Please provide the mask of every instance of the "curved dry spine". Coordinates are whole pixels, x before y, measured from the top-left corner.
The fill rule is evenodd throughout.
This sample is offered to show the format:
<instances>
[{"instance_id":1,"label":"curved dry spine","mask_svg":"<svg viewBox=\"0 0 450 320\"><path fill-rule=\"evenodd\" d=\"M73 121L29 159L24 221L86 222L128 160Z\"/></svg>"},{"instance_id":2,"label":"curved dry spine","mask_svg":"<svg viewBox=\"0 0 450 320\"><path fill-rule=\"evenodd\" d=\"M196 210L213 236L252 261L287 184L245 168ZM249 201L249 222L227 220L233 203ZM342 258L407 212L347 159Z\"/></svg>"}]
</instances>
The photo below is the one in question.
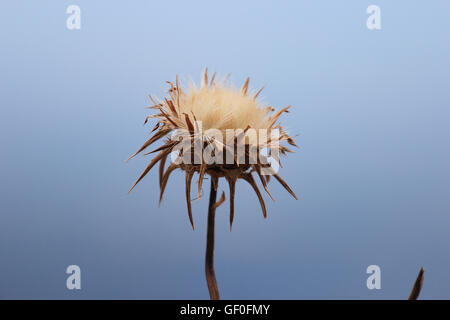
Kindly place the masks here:
<instances>
[{"instance_id":1,"label":"curved dry spine","mask_svg":"<svg viewBox=\"0 0 450 320\"><path fill-rule=\"evenodd\" d=\"M147 174L156 163L162 159L162 157L163 157L168 154L170 150L166 150L168 149L161 151L158 155L153 158L147 167L143 172L136 182L134 184L129 191L130 192Z\"/></svg>"},{"instance_id":2,"label":"curved dry spine","mask_svg":"<svg viewBox=\"0 0 450 320\"><path fill-rule=\"evenodd\" d=\"M234 217L234 208L235 190L236 178L233 176L229 176L231 177L226 176L226 179L229 185L230 199L230 211L229 215L230 227L230 231L232 230L232 226Z\"/></svg>"},{"instance_id":3,"label":"curved dry spine","mask_svg":"<svg viewBox=\"0 0 450 320\"><path fill-rule=\"evenodd\" d=\"M289 186L278 174L274 174L274 176L285 189L297 200L298 200L297 196L295 194Z\"/></svg>"},{"instance_id":4,"label":"curved dry spine","mask_svg":"<svg viewBox=\"0 0 450 320\"><path fill-rule=\"evenodd\" d=\"M264 200L258 187L255 182L251 173L249 173L242 175L243 176L241 177L251 185L259 200L264 218L267 218L267 214Z\"/></svg>"},{"instance_id":5,"label":"curved dry spine","mask_svg":"<svg viewBox=\"0 0 450 320\"><path fill-rule=\"evenodd\" d=\"M186 191L186 198L188 213L189 219L192 227L194 230L194 225L192 213L191 202L190 193L192 177L193 177L193 173L191 170L187 170L186 173L185 183Z\"/></svg>"},{"instance_id":6,"label":"curved dry spine","mask_svg":"<svg viewBox=\"0 0 450 320\"><path fill-rule=\"evenodd\" d=\"M201 198L200 197L202 185L203 180L205 172L206 172L206 165L202 164L200 167L199 173L198 188L198 194L197 199Z\"/></svg>"},{"instance_id":7,"label":"curved dry spine","mask_svg":"<svg viewBox=\"0 0 450 320\"><path fill-rule=\"evenodd\" d=\"M225 192L222 192L220 199L213 205L214 210L218 208L220 205L224 203L226 199Z\"/></svg>"},{"instance_id":8,"label":"curved dry spine","mask_svg":"<svg viewBox=\"0 0 450 320\"><path fill-rule=\"evenodd\" d=\"M173 163L171 164L170 164L163 176L161 181L160 188L160 194L159 205L161 204L163 197L164 192L170 175L172 171L179 167L179 166L174 163Z\"/></svg>"},{"instance_id":9,"label":"curved dry spine","mask_svg":"<svg viewBox=\"0 0 450 320\"><path fill-rule=\"evenodd\" d=\"M164 175L165 163L167 159L168 154L167 154L161 158L159 166L159 184L161 190L161 188L163 176Z\"/></svg>"},{"instance_id":10,"label":"curved dry spine","mask_svg":"<svg viewBox=\"0 0 450 320\"><path fill-rule=\"evenodd\" d=\"M171 131L170 129L164 129L158 131L148 140L140 147L136 153L131 156L127 161L128 161L144 150L149 146L158 140L163 137Z\"/></svg>"},{"instance_id":11,"label":"curved dry spine","mask_svg":"<svg viewBox=\"0 0 450 320\"><path fill-rule=\"evenodd\" d=\"M269 190L267 185L268 181L265 178L261 173L261 168L259 166L255 166L254 170L256 171L260 179L262 185L266 192L270 197L274 202L274 199Z\"/></svg>"}]
</instances>

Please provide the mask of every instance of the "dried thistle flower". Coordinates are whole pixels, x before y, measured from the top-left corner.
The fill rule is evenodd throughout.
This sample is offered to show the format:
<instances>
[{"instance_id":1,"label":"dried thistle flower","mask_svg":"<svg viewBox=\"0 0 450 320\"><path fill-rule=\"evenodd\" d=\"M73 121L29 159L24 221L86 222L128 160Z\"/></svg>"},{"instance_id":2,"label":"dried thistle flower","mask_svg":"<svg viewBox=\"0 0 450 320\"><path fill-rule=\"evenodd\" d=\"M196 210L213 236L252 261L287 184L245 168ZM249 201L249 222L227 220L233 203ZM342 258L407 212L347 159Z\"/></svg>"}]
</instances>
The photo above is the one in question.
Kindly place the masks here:
<instances>
[{"instance_id":1,"label":"dried thistle flower","mask_svg":"<svg viewBox=\"0 0 450 320\"><path fill-rule=\"evenodd\" d=\"M264 189L273 200L268 188L271 174L296 200L297 197L288 185L272 167L270 159L275 159L280 165L278 153L285 154L293 151L280 144L286 142L293 146L297 145L277 121L283 113L288 112L289 106L277 111L270 106L264 106L257 98L263 88L251 95L248 90L249 77L239 90L228 83L227 79L215 82L215 73L209 81L206 68L200 89L191 84L186 91L182 90L177 77L175 84L168 81L170 87L167 98L156 101L150 97L154 105L148 108L158 110L156 114L146 117L145 124L151 117L158 121L152 130L153 136L144 143L130 159L143 151L157 141L165 137L165 141L163 145L145 155L160 152L154 157L130 190L130 192L159 161L160 204L170 175L176 168L185 171L186 197L189 220L194 229L194 224L191 206L191 183L194 173L198 173L198 197L199 199L205 175L211 176L211 186L208 216L208 228L206 258L206 268L207 280L211 298L218 300L219 296L213 266L214 234L214 219L215 209L226 200L224 193L216 204L218 181L222 177L228 182L230 195L230 231L233 223L234 213L235 183L239 179L245 180L251 185L259 200L265 219L267 215L264 200L253 176L255 172ZM165 163L170 154L173 162L165 170ZM262 154L263 149L267 151L267 155ZM230 129L234 133L229 136Z\"/></svg>"}]
</instances>

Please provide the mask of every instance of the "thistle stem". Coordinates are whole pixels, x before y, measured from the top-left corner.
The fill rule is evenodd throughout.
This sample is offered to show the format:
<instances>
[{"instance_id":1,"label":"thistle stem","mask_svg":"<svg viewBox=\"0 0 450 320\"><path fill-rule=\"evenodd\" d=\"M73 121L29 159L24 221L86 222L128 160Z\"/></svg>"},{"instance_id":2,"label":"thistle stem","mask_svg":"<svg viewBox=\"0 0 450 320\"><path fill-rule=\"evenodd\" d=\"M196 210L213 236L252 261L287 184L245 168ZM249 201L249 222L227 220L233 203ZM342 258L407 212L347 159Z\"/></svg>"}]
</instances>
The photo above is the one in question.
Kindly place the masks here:
<instances>
[{"instance_id":1,"label":"thistle stem","mask_svg":"<svg viewBox=\"0 0 450 320\"><path fill-rule=\"evenodd\" d=\"M211 176L211 185L208 211L207 232L206 254L205 257L205 270L207 283L211 301L212 300L220 300L219 293L214 268L214 238L216 201L217 193L216 189L218 181L217 177Z\"/></svg>"},{"instance_id":2,"label":"thistle stem","mask_svg":"<svg viewBox=\"0 0 450 320\"><path fill-rule=\"evenodd\" d=\"M408 299L409 300L417 300L422 288L424 277L424 268L422 267L415 282L412 290Z\"/></svg>"}]
</instances>

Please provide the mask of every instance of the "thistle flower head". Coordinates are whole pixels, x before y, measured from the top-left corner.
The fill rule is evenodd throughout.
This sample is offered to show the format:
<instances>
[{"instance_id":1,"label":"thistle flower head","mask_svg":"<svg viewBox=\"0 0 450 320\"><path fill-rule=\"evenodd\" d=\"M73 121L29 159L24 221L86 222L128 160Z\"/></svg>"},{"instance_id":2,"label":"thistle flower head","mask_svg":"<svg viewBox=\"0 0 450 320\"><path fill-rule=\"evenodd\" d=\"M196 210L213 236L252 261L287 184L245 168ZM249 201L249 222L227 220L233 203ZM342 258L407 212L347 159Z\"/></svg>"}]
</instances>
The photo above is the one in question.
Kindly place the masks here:
<instances>
[{"instance_id":1,"label":"thistle flower head","mask_svg":"<svg viewBox=\"0 0 450 320\"><path fill-rule=\"evenodd\" d=\"M169 87L168 96L162 100L151 99L154 104L150 108L156 110L156 114L147 117L145 123L152 118L157 121L153 129L154 134L146 141L130 159L147 149L150 145L163 138L163 145L145 154L157 153L130 190L159 162L160 203L169 177L176 168L185 171L186 179L186 196L189 219L194 228L191 206L191 182L194 174L198 173L198 197L200 197L203 180L210 175L216 189L219 178L225 178L229 185L230 197L230 229L233 223L234 211L235 184L238 179L243 179L249 183L258 197L264 217L266 217L266 207L260 191L254 179L254 173L258 177L263 187L270 197L273 198L268 189L270 176L274 176L293 197L298 198L273 167L274 160L280 165L279 153L293 152L285 146L285 142L295 147L297 145L277 121L283 113L288 112L289 106L277 111L273 107L263 105L257 98L262 89L254 93L249 93L249 78L241 88L235 88L225 80L215 82L215 73L210 80L206 68L200 88L192 84L186 90L182 90L177 77L175 84L168 81ZM170 156L172 163L165 168L166 160ZM219 204L225 200L223 193Z\"/></svg>"}]
</instances>

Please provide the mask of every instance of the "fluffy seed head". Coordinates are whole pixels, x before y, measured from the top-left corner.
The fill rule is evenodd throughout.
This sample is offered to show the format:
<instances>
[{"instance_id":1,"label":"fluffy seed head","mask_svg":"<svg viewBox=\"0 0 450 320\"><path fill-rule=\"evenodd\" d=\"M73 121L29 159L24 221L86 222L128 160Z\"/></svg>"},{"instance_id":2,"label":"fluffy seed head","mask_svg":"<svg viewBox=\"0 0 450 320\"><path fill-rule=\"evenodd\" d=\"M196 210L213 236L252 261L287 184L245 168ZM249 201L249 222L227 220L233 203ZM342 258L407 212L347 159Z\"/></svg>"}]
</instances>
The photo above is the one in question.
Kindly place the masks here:
<instances>
[{"instance_id":1,"label":"fluffy seed head","mask_svg":"<svg viewBox=\"0 0 450 320\"><path fill-rule=\"evenodd\" d=\"M145 124L151 117L157 120L156 124L152 131L153 135L130 159L146 149L155 142L165 137L165 144L146 154L158 152L130 190L147 174L156 163L160 162L159 178L160 182L160 202L170 175L177 168L186 172L186 197L189 217L193 228L190 193L191 183L194 173L198 173L198 198L206 175L211 177L214 182L223 177L229 183L230 197L230 229L233 221L235 185L238 178L248 182L255 192L260 202L264 217L266 217L266 209L263 199L252 173L256 173L263 187L273 200L267 186L271 176L275 177L291 195L297 199L296 195L271 166L270 159L279 161L278 152L285 154L292 151L282 144L286 142L292 146L296 146L294 141L277 121L284 112L288 112L289 106L276 112L273 107L263 105L257 98L262 89L254 93L249 93L249 78L240 89L234 87L225 80L216 83L214 75L210 80L206 69L200 88L192 84L184 92L181 88L177 77L175 84L169 81L170 88L167 97L162 100L152 99L154 105L148 108L157 110L157 113L146 117ZM173 161L165 170L165 162L170 154ZM225 133L231 129L239 129L230 137ZM239 154L238 149L243 151L243 158ZM263 154L261 150L266 150L268 154ZM214 131L220 134L210 134ZM233 156L227 158L228 153Z\"/></svg>"}]
</instances>

